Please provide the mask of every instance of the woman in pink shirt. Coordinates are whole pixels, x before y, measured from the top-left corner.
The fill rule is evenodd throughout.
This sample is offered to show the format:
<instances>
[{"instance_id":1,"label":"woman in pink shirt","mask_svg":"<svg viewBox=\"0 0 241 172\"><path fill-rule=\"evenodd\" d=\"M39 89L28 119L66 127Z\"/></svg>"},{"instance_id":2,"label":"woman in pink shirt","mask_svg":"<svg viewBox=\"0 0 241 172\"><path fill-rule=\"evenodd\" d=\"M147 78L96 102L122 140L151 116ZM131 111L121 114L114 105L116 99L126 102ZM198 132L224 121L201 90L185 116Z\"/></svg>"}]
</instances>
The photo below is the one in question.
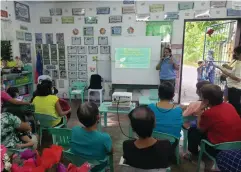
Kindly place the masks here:
<instances>
[{"instance_id":1,"label":"woman in pink shirt","mask_svg":"<svg viewBox=\"0 0 241 172\"><path fill-rule=\"evenodd\" d=\"M4 104L2 103L7 102L18 105L30 105L30 103L28 102L19 101L15 99L8 95L9 94L4 91L1 91L1 104Z\"/></svg>"}]
</instances>

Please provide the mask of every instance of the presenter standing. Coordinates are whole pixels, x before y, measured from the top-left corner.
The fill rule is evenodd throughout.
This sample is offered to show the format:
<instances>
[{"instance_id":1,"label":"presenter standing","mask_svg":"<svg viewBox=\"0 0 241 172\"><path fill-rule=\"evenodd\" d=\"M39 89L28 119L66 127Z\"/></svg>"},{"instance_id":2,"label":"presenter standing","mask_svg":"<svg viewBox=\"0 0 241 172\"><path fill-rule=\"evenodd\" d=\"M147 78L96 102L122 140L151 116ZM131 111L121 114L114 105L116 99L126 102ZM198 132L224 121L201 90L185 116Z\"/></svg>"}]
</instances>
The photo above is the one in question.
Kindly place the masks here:
<instances>
[{"instance_id":1,"label":"presenter standing","mask_svg":"<svg viewBox=\"0 0 241 172\"><path fill-rule=\"evenodd\" d=\"M163 83L168 82L172 84L175 88L176 74L176 70L179 70L179 65L177 63L175 58L173 58L171 49L169 48L165 48L164 51L164 57L161 57L160 61L159 62L156 67L156 70L160 70L160 84Z\"/></svg>"}]
</instances>

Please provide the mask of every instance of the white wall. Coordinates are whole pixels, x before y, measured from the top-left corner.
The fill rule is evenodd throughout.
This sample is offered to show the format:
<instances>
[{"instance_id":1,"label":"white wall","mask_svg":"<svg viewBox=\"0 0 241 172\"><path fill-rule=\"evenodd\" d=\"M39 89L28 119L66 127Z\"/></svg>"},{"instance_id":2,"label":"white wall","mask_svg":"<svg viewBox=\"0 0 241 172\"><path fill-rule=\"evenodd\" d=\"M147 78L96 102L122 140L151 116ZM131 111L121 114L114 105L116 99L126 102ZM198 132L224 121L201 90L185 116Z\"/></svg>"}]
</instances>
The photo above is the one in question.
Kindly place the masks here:
<instances>
[{"instance_id":1,"label":"white wall","mask_svg":"<svg viewBox=\"0 0 241 172\"><path fill-rule=\"evenodd\" d=\"M36 33L43 33L43 43L45 43L45 33L54 33L54 43L56 43L56 33L64 33L65 46L71 45L72 30L75 28L79 29L82 43L83 43L84 39L83 34L83 26L94 26L95 45L98 45L98 36L100 36L99 29L103 27L107 30L105 36L108 36L109 45L111 46L111 26L122 26L122 36L130 36L127 32L127 28L131 26L136 30L132 36L134 40L136 36L145 36L145 31L146 27L145 22L136 22L135 18L135 14L123 14L123 23L113 24L109 24L109 16L114 15L122 15L122 11L123 1L116 1L76 2L51 2L33 2L29 3L30 5L31 19L31 23L19 22L14 20L15 16L13 12L13 2L5 2L3 6L9 6L9 10L12 15L13 24L11 25L15 28L19 28L20 23L22 23L29 27L29 31ZM86 12L85 16L96 16L96 7L110 7L110 15L98 15L98 24L88 25L84 24L84 17L75 16L75 24L61 24L61 16L53 16L53 24L40 24L40 16L50 16L49 11L50 8L63 8L63 16L72 16L72 8L85 8ZM174 20L173 25L172 44L182 44L183 35L184 19L190 19L194 18L194 11L201 9L209 9L212 18L226 18L226 8L210 8L210 1L195 1L194 9L190 10L180 11L179 14L179 20ZM152 13L150 21L159 21L164 20L164 12L178 12L178 1L140 1L135 4L137 13L147 13L149 10L149 4L165 4L165 11L158 13ZM104 65L109 63L104 61L109 61L109 55L102 55L98 54L98 58L102 64L102 69L97 69L100 71L105 71ZM92 55L88 55L88 66L96 66L96 62L92 62ZM106 67L106 70L104 78L105 80L109 80L110 72L111 72L109 67ZM18 56L18 49L17 45L18 41L14 41L14 54ZM233 2L229 1L227 3L227 8L231 8ZM67 92L68 84L66 80L66 89L59 90L61 92ZM106 90L105 98L110 98L109 95L108 90ZM137 99L138 94L135 94L134 99ZM33 35L33 40L35 41L34 33ZM108 89L109 87L105 85L105 88ZM67 57L67 48L66 50L66 59ZM89 76L93 73L89 72ZM145 94L149 92L143 91ZM67 65L67 58L66 63Z\"/></svg>"}]
</instances>

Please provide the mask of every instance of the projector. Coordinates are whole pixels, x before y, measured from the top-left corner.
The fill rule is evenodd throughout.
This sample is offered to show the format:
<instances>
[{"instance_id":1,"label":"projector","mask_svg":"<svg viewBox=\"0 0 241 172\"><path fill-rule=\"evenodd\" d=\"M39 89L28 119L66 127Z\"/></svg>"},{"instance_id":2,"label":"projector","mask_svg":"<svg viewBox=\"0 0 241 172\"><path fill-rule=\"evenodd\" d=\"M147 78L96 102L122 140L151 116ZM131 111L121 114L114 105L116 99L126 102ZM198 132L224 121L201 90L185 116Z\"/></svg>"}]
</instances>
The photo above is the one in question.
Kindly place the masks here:
<instances>
[{"instance_id":1,"label":"projector","mask_svg":"<svg viewBox=\"0 0 241 172\"><path fill-rule=\"evenodd\" d=\"M128 92L114 92L112 96L112 106L117 106L118 103L118 106L129 106L131 105L132 97L132 93Z\"/></svg>"}]
</instances>

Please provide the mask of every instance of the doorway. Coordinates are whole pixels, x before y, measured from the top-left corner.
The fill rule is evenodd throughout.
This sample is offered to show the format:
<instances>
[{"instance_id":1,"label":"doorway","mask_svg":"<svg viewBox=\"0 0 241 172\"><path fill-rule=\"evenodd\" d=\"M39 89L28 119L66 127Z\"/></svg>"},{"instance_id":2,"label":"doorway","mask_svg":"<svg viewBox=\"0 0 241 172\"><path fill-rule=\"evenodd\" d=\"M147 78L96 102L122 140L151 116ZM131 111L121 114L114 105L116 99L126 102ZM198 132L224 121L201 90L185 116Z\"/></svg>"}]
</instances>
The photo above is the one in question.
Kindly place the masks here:
<instances>
[{"instance_id":1,"label":"doorway","mask_svg":"<svg viewBox=\"0 0 241 172\"><path fill-rule=\"evenodd\" d=\"M239 17L239 19L213 19L209 20L205 19L201 20L184 20L184 25L183 48L183 53L181 73L181 81L179 95L179 103L187 103L198 100L198 96L196 94L197 72L198 65L198 61L202 61L205 65L205 69L204 74L206 74L205 80L211 80L207 75L209 71L206 67L210 60L209 59L208 52L213 51L213 57L212 61L219 66L232 60L232 52L235 46L239 44L240 34L240 25L241 21ZM213 75L212 82L224 88L225 83L220 82L220 71L213 69Z\"/></svg>"}]
</instances>

